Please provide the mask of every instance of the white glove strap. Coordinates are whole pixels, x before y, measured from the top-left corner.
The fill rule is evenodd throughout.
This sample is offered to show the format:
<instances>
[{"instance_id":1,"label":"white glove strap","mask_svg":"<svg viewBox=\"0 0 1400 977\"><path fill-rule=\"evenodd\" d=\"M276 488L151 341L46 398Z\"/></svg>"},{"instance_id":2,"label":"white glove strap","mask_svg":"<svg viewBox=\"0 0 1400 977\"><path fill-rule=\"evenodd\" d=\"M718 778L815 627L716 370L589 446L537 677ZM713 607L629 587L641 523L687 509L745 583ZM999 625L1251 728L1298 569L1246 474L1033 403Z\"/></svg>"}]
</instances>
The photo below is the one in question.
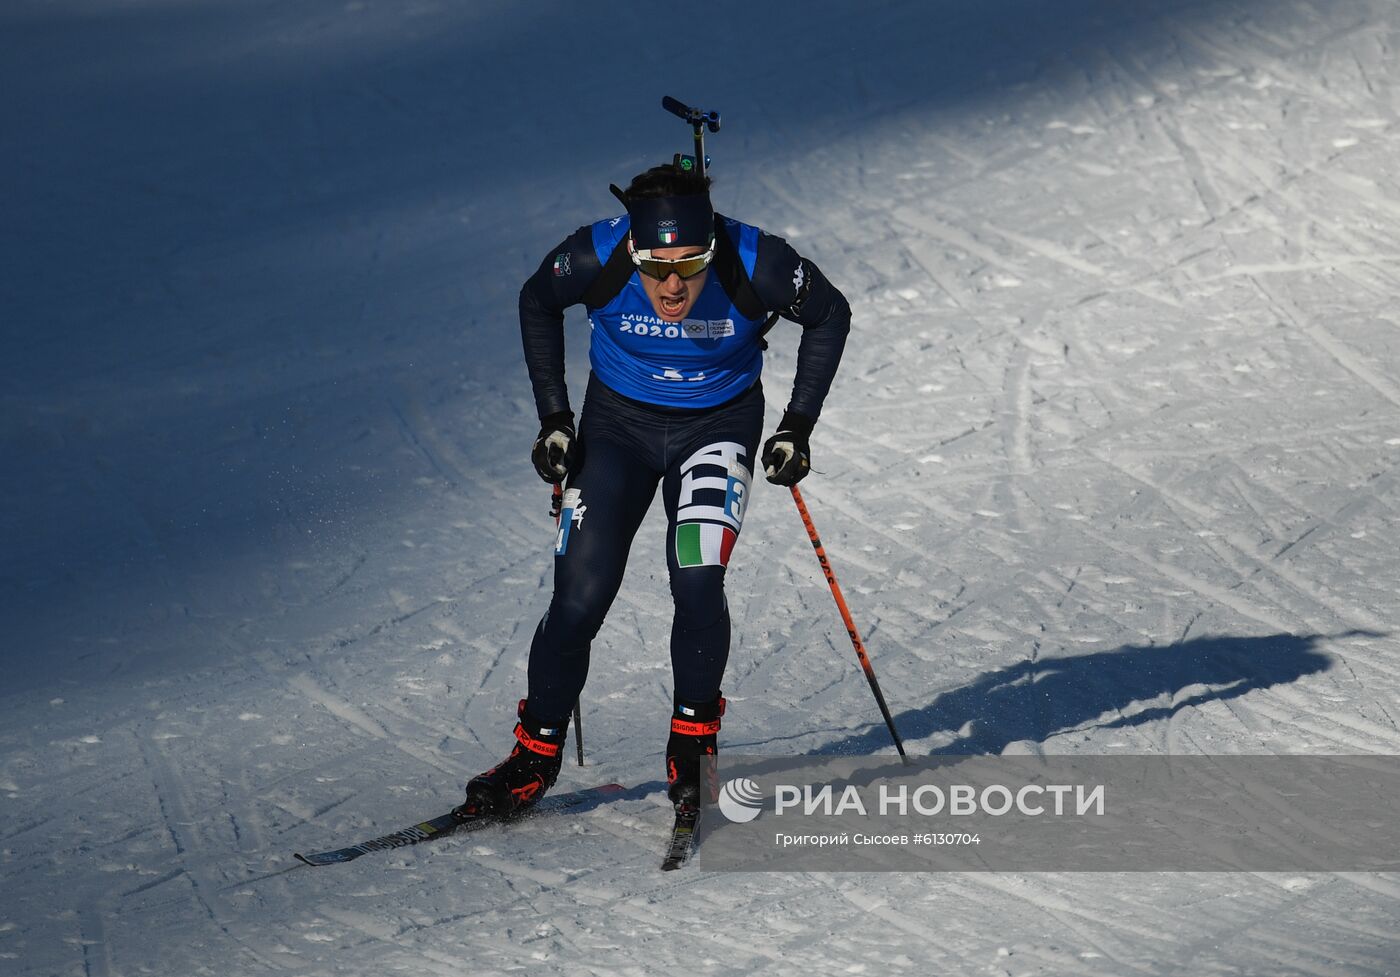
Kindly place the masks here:
<instances>
[{"instance_id":1,"label":"white glove strap","mask_svg":"<svg viewBox=\"0 0 1400 977\"><path fill-rule=\"evenodd\" d=\"M791 460L795 454L795 444L790 441L776 441L771 446L771 451L780 456L776 465L771 464L765 467L766 475L773 476Z\"/></svg>"},{"instance_id":2,"label":"white glove strap","mask_svg":"<svg viewBox=\"0 0 1400 977\"><path fill-rule=\"evenodd\" d=\"M571 438L567 432L555 430L544 439L545 453L546 459L551 456L551 449L557 448L561 459L571 443ZM551 469L558 474L567 474L563 464L552 464Z\"/></svg>"}]
</instances>

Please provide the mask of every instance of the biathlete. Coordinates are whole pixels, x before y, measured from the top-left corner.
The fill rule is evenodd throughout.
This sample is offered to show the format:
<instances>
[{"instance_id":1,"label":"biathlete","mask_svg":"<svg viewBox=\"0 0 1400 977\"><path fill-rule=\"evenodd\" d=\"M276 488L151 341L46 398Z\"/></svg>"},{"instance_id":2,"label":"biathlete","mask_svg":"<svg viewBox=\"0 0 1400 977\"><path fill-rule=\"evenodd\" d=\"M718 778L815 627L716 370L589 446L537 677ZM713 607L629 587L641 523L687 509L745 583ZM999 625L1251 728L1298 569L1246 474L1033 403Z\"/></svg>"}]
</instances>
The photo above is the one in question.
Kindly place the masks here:
<instances>
[{"instance_id":1,"label":"biathlete","mask_svg":"<svg viewBox=\"0 0 1400 977\"><path fill-rule=\"evenodd\" d=\"M519 705L514 748L503 762L468 783L465 810L497 815L516 814L539 800L558 778L570 715L585 683L591 645L622 582L629 548L659 485L667 517L666 554L674 611L670 642L674 679L674 708L665 760L670 799L679 809L699 803L700 756L715 754L724 702L720 686L730 650L730 619L724 591L724 575L741 528L757 456L772 484L793 485L809 471L809 439L839 364L852 315L847 301L814 264L780 238L713 212L709 178L672 163L641 172L619 196L627 213L580 228L547 256L520 293L521 334L541 427L532 449L533 466L545 482L564 484L551 604L534 633L528 661L528 695ZM764 407L760 376L770 311L803 326L791 401L759 454ZM583 302L591 324L590 370L580 423L576 428L565 381L563 310Z\"/></svg>"}]
</instances>

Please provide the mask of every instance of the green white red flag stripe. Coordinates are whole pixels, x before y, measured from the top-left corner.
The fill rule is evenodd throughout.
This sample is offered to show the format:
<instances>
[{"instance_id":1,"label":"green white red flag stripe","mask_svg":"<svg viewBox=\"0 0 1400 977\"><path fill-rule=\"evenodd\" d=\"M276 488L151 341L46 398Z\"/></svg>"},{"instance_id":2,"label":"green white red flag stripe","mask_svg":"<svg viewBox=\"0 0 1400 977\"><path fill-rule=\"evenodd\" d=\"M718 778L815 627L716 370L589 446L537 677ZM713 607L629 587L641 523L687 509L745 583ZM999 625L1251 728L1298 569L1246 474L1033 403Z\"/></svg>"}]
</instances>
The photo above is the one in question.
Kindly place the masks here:
<instances>
[{"instance_id":1,"label":"green white red flag stripe","mask_svg":"<svg viewBox=\"0 0 1400 977\"><path fill-rule=\"evenodd\" d=\"M676 530L676 556L678 565L682 567L703 566L727 566L737 535L733 529L718 524L692 522L679 525Z\"/></svg>"}]
</instances>

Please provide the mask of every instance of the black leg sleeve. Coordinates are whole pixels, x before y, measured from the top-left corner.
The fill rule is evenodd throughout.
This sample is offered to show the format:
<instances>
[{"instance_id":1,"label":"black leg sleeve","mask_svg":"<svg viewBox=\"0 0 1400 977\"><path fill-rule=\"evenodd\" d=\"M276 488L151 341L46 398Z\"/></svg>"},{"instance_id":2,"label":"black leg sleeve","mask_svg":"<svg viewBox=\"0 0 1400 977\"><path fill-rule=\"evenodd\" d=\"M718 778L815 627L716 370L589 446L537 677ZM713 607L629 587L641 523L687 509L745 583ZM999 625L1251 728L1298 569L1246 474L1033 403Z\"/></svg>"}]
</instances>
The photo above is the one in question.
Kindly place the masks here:
<instances>
[{"instance_id":1,"label":"black leg sleeve","mask_svg":"<svg viewBox=\"0 0 1400 977\"><path fill-rule=\"evenodd\" d=\"M611 439L590 437L586 407L581 435L587 445L586 464L566 487L564 518L556 546L554 591L550 606L535 633L530 652L528 709L543 721L560 722L570 714L586 680L591 645L621 585L630 546L653 497L659 477L632 452Z\"/></svg>"}]
</instances>

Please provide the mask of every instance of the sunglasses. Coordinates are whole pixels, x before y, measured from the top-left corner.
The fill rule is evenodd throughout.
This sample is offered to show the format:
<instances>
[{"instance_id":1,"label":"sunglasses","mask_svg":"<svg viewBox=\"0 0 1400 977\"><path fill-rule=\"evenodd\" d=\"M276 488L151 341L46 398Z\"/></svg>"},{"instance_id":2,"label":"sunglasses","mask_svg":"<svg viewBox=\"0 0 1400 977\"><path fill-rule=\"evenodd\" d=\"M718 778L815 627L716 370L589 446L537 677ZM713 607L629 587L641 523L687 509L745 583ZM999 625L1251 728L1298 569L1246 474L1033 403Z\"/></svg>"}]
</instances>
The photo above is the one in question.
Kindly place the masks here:
<instances>
[{"instance_id":1,"label":"sunglasses","mask_svg":"<svg viewBox=\"0 0 1400 977\"><path fill-rule=\"evenodd\" d=\"M676 274L683 279L689 279L705 271L712 262L716 252L713 238L703 254L672 260L651 257L653 253L647 249L635 249L629 236L628 245L631 258L635 266L644 274L659 281L665 281L672 274Z\"/></svg>"}]
</instances>

